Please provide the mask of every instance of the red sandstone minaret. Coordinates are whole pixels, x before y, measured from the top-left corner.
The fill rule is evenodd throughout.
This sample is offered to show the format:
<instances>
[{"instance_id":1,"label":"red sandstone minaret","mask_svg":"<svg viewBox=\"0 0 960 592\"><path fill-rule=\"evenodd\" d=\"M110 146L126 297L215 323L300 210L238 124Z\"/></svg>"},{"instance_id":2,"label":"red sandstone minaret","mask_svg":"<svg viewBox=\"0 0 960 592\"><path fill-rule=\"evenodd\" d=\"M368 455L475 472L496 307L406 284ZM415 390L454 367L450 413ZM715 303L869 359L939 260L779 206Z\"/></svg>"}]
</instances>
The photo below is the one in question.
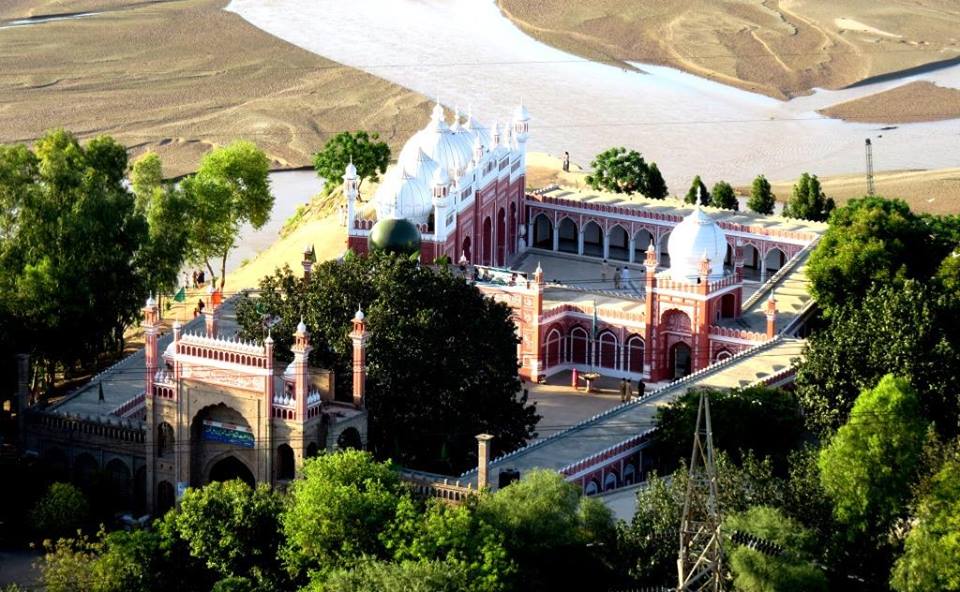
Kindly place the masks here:
<instances>
[{"instance_id":1,"label":"red sandstone minaret","mask_svg":"<svg viewBox=\"0 0 960 592\"><path fill-rule=\"evenodd\" d=\"M777 310L776 308L777 302L772 291L765 305L765 311L767 323L766 333L768 338L773 338L776 334L776 316Z\"/></svg>"},{"instance_id":2,"label":"red sandstone minaret","mask_svg":"<svg viewBox=\"0 0 960 592\"><path fill-rule=\"evenodd\" d=\"M644 371L652 376L655 363L654 358L655 347L653 346L655 337L654 328L656 324L654 316L654 303L653 292L656 286L657 255L652 237L647 249L644 263L645 269L645 288L644 311L645 316L644 343Z\"/></svg>"},{"instance_id":3,"label":"red sandstone minaret","mask_svg":"<svg viewBox=\"0 0 960 592\"><path fill-rule=\"evenodd\" d=\"M367 338L365 319L364 314L359 307L353 319L353 329L350 335L353 345L353 402L355 407L359 408L363 408L365 404L365 381L366 377L365 354L365 346Z\"/></svg>"},{"instance_id":4,"label":"red sandstone minaret","mask_svg":"<svg viewBox=\"0 0 960 592\"><path fill-rule=\"evenodd\" d=\"M298 417L302 420L307 417L307 402L309 386L308 357L312 349L310 345L308 332L302 318L294 335L295 341L291 350L294 355L294 395L298 412Z\"/></svg>"},{"instance_id":5,"label":"red sandstone minaret","mask_svg":"<svg viewBox=\"0 0 960 592\"><path fill-rule=\"evenodd\" d=\"M146 371L145 392L148 397L152 397L154 389L153 386L158 368L159 360L158 343L160 323L158 311L156 302L152 295L147 299L146 304L142 310L144 314L144 319L142 326L144 330L145 348L145 359Z\"/></svg>"},{"instance_id":6,"label":"red sandstone minaret","mask_svg":"<svg viewBox=\"0 0 960 592\"><path fill-rule=\"evenodd\" d=\"M314 264L315 254L313 245L307 245L304 250L302 264L304 273L303 277L305 282L309 282L311 277L312 269Z\"/></svg>"}]
</instances>

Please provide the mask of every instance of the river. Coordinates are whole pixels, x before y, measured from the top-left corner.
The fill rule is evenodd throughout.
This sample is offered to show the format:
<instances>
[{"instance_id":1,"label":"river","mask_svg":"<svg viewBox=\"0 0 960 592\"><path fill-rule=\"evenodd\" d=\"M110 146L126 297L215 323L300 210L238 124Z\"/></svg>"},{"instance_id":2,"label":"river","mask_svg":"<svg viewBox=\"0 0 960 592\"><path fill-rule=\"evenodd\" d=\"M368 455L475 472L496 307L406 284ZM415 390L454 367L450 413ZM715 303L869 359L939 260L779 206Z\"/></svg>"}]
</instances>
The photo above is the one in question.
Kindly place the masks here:
<instances>
[{"instance_id":1,"label":"river","mask_svg":"<svg viewBox=\"0 0 960 592\"><path fill-rule=\"evenodd\" d=\"M864 170L864 138L873 138L875 166L879 170L936 168L960 165L960 120L904 125L891 129L878 125L850 123L818 116L816 109L920 79L960 89L960 65L841 91L820 91L788 102L744 91L666 67L636 64L644 73L586 61L536 41L516 28L490 0L233 0L227 8L267 32L330 59L363 70L429 96L438 96L446 106L471 107L484 123L506 117L521 97L532 115L529 149L558 154L568 149L574 161L587 164L594 154L614 144L634 148L659 164L673 192L683 192L694 174L701 174L709 184L719 179L744 184L761 172L771 179L790 179L807 170L823 176Z\"/></svg>"}]
</instances>

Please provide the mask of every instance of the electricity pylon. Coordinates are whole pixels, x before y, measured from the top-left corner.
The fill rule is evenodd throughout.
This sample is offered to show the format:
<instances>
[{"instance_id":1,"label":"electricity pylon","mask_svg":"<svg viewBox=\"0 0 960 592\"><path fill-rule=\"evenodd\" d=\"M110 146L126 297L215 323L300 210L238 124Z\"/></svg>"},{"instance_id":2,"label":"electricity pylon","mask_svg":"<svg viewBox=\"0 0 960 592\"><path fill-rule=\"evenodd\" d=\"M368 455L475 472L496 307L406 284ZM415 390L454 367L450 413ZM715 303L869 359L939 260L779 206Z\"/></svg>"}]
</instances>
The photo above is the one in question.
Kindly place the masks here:
<instances>
[{"instance_id":1,"label":"electricity pylon","mask_svg":"<svg viewBox=\"0 0 960 592\"><path fill-rule=\"evenodd\" d=\"M721 519L717 499L717 475L714 452L708 394L702 392L700 398L683 512L680 531L680 547L678 561L678 592L721 592L722 554L720 536Z\"/></svg>"},{"instance_id":2,"label":"electricity pylon","mask_svg":"<svg viewBox=\"0 0 960 592\"><path fill-rule=\"evenodd\" d=\"M868 137L865 141L866 161L866 171L867 195L871 196L875 195L874 175L873 164L872 145L871 141Z\"/></svg>"}]
</instances>

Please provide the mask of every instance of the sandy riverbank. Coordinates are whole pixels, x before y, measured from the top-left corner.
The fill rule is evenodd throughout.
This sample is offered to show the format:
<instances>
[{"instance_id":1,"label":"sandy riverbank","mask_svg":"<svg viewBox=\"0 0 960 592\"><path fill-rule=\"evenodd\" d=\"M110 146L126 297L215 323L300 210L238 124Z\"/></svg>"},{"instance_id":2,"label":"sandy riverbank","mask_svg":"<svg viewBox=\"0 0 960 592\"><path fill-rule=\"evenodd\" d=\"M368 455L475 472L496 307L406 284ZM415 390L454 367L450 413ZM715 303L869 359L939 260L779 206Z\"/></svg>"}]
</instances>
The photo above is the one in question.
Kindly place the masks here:
<instances>
[{"instance_id":1,"label":"sandy riverbank","mask_svg":"<svg viewBox=\"0 0 960 592\"><path fill-rule=\"evenodd\" d=\"M808 94L814 88L838 89L872 77L960 56L956 27L960 20L960 5L950 0L892 0L884 3L871 0L840 0L833 2L798 0L787 2L692 0L682 3L657 0L589 0L573 4L564 0L497 0L504 14L531 36L565 50L595 60L648 63L671 66L733 86L779 98Z\"/></svg>"},{"instance_id":2,"label":"sandy riverbank","mask_svg":"<svg viewBox=\"0 0 960 592\"><path fill-rule=\"evenodd\" d=\"M925 121L935 121L960 118L960 90L942 87L926 81L917 81L883 92L833 106L818 112L824 115L855 122L893 124Z\"/></svg>"},{"instance_id":3,"label":"sandy riverbank","mask_svg":"<svg viewBox=\"0 0 960 592\"><path fill-rule=\"evenodd\" d=\"M310 157L332 133L344 130L378 130L394 150L428 119L431 104L427 98L389 82L317 56L261 31L235 14L222 10L228 0L180 0L152 3L121 1L51 0L40 5L24 0L0 3L0 17L6 20L31 15L126 7L87 18L0 29L0 143L30 142L51 127L66 127L85 137L109 133L136 152L149 148L162 154L167 176L193 171L201 155L211 147L238 138L251 139L266 151L278 169L310 164Z\"/></svg>"}]
</instances>

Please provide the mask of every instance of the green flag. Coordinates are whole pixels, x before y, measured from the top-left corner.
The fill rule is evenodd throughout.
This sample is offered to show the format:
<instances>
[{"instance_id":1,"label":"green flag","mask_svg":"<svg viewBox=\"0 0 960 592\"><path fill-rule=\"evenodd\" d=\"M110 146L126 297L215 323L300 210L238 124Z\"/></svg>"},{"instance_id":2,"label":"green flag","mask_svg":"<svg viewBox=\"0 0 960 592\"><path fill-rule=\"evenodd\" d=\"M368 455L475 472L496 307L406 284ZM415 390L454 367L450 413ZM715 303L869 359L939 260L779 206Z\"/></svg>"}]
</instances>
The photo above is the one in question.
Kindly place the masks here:
<instances>
[{"instance_id":1,"label":"green flag","mask_svg":"<svg viewBox=\"0 0 960 592\"><path fill-rule=\"evenodd\" d=\"M184 287L181 287L178 292L174 295L173 299L177 302L185 302L186 296Z\"/></svg>"}]
</instances>

